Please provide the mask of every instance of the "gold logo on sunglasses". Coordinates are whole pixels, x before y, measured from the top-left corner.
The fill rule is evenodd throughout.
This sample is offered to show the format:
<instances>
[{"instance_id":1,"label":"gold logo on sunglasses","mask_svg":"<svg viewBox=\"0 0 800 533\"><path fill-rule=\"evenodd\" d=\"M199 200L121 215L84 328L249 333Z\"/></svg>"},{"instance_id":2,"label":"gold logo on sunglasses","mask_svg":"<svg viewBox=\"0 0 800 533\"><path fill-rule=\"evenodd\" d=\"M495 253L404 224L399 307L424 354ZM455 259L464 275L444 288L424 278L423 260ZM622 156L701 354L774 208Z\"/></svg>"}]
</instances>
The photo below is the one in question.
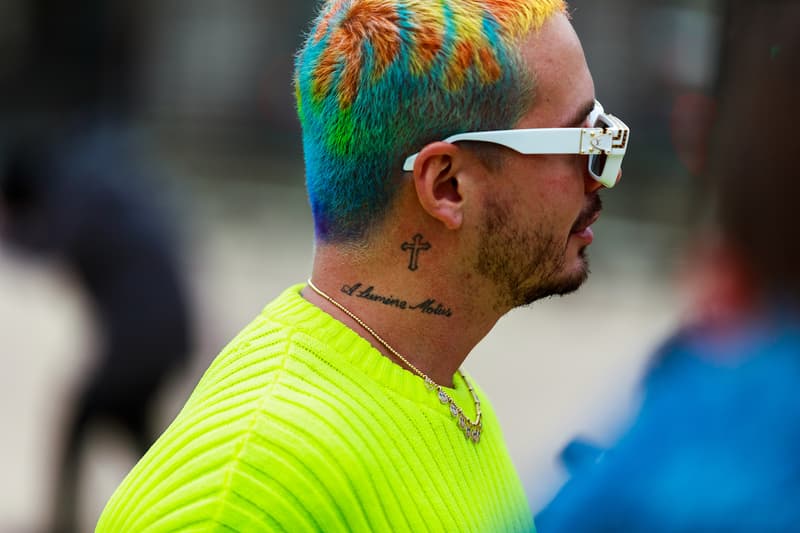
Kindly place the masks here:
<instances>
[{"instance_id":1,"label":"gold logo on sunglasses","mask_svg":"<svg viewBox=\"0 0 800 533\"><path fill-rule=\"evenodd\" d=\"M612 148L623 149L625 148L628 140L629 130L619 130L616 135L612 137Z\"/></svg>"}]
</instances>

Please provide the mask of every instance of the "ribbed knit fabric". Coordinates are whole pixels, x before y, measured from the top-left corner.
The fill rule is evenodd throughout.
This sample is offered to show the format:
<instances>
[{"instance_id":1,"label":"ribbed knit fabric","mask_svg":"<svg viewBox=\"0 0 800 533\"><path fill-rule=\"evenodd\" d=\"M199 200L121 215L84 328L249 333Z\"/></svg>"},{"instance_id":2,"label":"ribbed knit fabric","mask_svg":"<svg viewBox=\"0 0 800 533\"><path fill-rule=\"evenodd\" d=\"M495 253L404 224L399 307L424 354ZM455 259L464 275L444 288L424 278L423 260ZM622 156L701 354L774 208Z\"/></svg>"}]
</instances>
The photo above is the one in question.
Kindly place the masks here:
<instances>
[{"instance_id":1,"label":"ribbed knit fabric","mask_svg":"<svg viewBox=\"0 0 800 533\"><path fill-rule=\"evenodd\" d=\"M99 533L307 531L471 531L482 532L533 531L533 523L523 489L506 450L500 428L490 404L478 388L484 416L482 441L477 445L466 439L436 394L427 390L422 379L392 363L353 331L301 297L301 284L284 292L224 349L207 371L178 417L124 480L105 508L97 527ZM450 394L471 418L475 408L464 381L457 377Z\"/></svg>"}]
</instances>

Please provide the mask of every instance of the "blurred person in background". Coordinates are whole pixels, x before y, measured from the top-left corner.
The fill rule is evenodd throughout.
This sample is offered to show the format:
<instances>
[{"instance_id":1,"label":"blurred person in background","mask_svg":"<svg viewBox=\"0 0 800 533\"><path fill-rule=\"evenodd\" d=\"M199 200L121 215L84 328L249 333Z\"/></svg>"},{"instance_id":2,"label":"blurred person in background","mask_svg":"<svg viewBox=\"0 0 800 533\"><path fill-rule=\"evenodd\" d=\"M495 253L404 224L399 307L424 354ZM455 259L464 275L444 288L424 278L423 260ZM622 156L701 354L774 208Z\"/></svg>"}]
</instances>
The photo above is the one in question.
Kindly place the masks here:
<instances>
[{"instance_id":1,"label":"blurred person in background","mask_svg":"<svg viewBox=\"0 0 800 533\"><path fill-rule=\"evenodd\" d=\"M600 209L599 190L616 184L628 139L628 127L599 107L584 54L561 0L326 1L296 61L295 84L304 142L307 185L317 234L312 279L285 291L225 348L207 371L178 417L119 487L100 517L98 532L195 530L200 531L531 531L534 526L524 491L512 464L494 411L480 388L458 368L472 349L507 311L545 297L574 292L588 276L586 253Z\"/></svg>"},{"instance_id":2,"label":"blurred person in background","mask_svg":"<svg viewBox=\"0 0 800 533\"><path fill-rule=\"evenodd\" d=\"M54 531L76 531L77 494L81 453L88 431L103 423L125 431L139 457L144 454L154 440L155 428L149 425L160 389L168 378L185 364L190 351L190 330L188 302L168 221L155 204L134 159L107 135L97 132L95 138L68 135L59 141L38 141L12 148L0 172L0 234L3 242L21 251L58 260L73 273L92 306L99 330L100 350L89 375L80 387L66 420L57 481Z\"/></svg>"},{"instance_id":3,"label":"blurred person in background","mask_svg":"<svg viewBox=\"0 0 800 533\"><path fill-rule=\"evenodd\" d=\"M50 0L31 0L23 5L28 36L17 60L2 64L13 69L0 72L3 99L0 103L0 235L3 243L32 256L56 259L71 271L91 303L101 344L90 371L68 404L58 458L50 531L77 532L78 494L81 457L88 431L102 424L126 431L138 456L145 454L157 431L150 424L158 394L168 378L188 361L191 334L189 304L180 264L176 238L155 185L159 173L134 146L130 123L137 83L136 73L137 19L129 1L95 0L69 5Z\"/></svg>"},{"instance_id":4,"label":"blurred person in background","mask_svg":"<svg viewBox=\"0 0 800 533\"><path fill-rule=\"evenodd\" d=\"M662 346L644 383L645 398L639 415L614 447L595 457L574 445L568 449L573 462L574 476L536 520L541 532L610 531L642 532L713 531L797 531L800 520L800 400L797 392L800 385L800 241L795 234L800 186L795 119L792 114L800 78L800 3L782 0L757 3L734 0L727 3L725 43L721 63L719 112L708 173L715 188L716 231L695 249L689 274L693 313L689 323Z\"/></svg>"}]
</instances>

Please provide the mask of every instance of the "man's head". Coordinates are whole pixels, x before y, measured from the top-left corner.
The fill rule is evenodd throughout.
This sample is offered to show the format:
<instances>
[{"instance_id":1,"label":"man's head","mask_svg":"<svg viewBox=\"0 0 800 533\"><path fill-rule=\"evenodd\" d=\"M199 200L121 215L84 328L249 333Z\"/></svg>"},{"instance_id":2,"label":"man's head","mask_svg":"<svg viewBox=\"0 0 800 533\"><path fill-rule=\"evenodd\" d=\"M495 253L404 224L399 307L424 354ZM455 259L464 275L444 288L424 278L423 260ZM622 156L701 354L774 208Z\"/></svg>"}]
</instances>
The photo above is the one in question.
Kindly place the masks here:
<instances>
[{"instance_id":1,"label":"man's head","mask_svg":"<svg viewBox=\"0 0 800 533\"><path fill-rule=\"evenodd\" d=\"M577 149L598 136L625 149L627 131L585 130L597 110L593 83L581 46L561 3L514 0L458 0L389 2L373 0L353 0L328 3L298 58L297 80L299 113L303 124L308 183L320 249L347 251L339 260L352 264L357 259L374 265L373 275L409 276L389 268L401 249L397 245L415 234L423 234L435 251L426 252L426 270L414 270L407 283L444 287L473 295L494 315L552 294L565 294L578 288L589 272L583 250L593 241L590 227L600 212L599 183L591 175L588 154ZM540 147L514 149L489 142L447 141L450 135L505 129L515 136L534 134ZM364 244L359 254L346 244ZM613 184L615 177L603 174L603 181Z\"/></svg>"},{"instance_id":2,"label":"man's head","mask_svg":"<svg viewBox=\"0 0 800 533\"><path fill-rule=\"evenodd\" d=\"M302 124L308 188L318 239L329 243L360 241L381 224L403 179L402 165L405 158L431 142L459 132L513 128L530 108L536 85L522 55L521 43L553 16L566 10L562 0L327 0L297 58L295 80L299 116Z\"/></svg>"}]
</instances>

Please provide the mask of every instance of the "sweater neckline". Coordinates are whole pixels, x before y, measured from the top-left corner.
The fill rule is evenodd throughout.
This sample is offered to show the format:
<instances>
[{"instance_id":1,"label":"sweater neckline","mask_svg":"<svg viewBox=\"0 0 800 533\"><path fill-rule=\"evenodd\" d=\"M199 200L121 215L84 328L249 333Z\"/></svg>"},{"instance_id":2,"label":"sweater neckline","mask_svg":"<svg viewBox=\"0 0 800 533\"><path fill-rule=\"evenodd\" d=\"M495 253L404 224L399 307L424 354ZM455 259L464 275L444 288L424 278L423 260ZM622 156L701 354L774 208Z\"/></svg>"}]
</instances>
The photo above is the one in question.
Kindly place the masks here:
<instances>
[{"instance_id":1,"label":"sweater neckline","mask_svg":"<svg viewBox=\"0 0 800 533\"><path fill-rule=\"evenodd\" d=\"M275 300L266 307L263 312L310 337L328 349L317 355L323 358L334 357L329 362L336 366L344 364L357 368L373 381L416 402L439 402L436 394L428 389L423 379L411 371L393 362L374 347L368 340L334 317L304 298L301 293L306 284L302 283L288 288ZM453 377L453 387L442 387L470 417L475 415L472 397L462 377L456 372ZM474 387L474 381L469 378Z\"/></svg>"}]
</instances>

